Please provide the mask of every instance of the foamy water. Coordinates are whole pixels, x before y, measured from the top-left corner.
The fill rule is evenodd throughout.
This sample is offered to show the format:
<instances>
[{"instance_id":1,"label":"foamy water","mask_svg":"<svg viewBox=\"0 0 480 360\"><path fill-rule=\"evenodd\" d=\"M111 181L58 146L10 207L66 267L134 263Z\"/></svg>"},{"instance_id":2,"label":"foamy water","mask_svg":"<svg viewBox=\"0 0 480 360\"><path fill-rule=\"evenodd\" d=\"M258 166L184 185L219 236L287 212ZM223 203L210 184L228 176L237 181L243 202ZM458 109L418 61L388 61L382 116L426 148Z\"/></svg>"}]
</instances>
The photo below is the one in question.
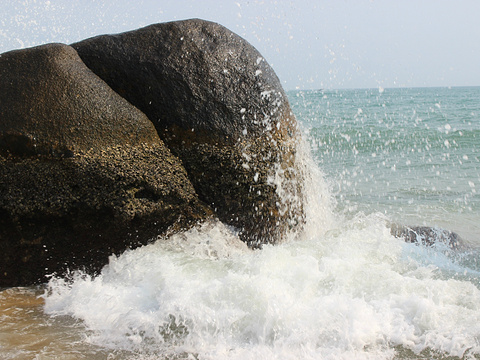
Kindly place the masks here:
<instances>
[{"instance_id":1,"label":"foamy water","mask_svg":"<svg viewBox=\"0 0 480 360\"><path fill-rule=\"evenodd\" d=\"M84 342L116 352L118 358L159 358L167 356L175 358L220 359L372 359L407 358L414 354L442 354L461 357L480 353L480 292L479 288L480 274L474 250L456 253L442 244L429 248L404 243L390 234L390 219L378 213L366 214L359 212L349 219L331 212L332 202L320 171L311 164L306 231L277 246L267 246L259 251L251 251L239 240L233 230L218 222L205 223L191 230L112 258L99 276L93 277L74 272L69 279L55 278L50 281L45 298L45 312L52 316L67 316L80 319L86 327Z\"/></svg>"},{"instance_id":2,"label":"foamy water","mask_svg":"<svg viewBox=\"0 0 480 360\"><path fill-rule=\"evenodd\" d=\"M380 138L390 135L396 142L385 139L377 143L369 143L382 126L365 106L362 120L348 121L348 115L331 115L333 119L321 118L322 111L309 104L319 118L310 131L316 161L304 151L302 161L307 178L307 222L303 233L293 234L283 243L252 252L239 240L234 230L219 222L203 223L192 229L110 258L109 264L95 277L76 271L65 277L54 277L45 288L8 289L0 292L0 350L5 359L355 359L480 358L480 271L478 241L479 203L475 185L479 182L477 128L442 113L457 138L433 135L428 127L411 128L416 137L406 134L401 142L398 136L408 122L401 106L396 108L391 104L397 97L392 95L385 103L392 107L389 114L397 114ZM414 224L427 225L452 224L469 236L470 246L454 251L440 243L431 248L408 244L390 234L389 223L402 221L402 214ZM432 147L412 154L411 147L418 143L419 138ZM474 120L478 106L470 105L466 113ZM340 126L320 130L324 123L334 123L341 118ZM362 102L371 106L374 98L368 95ZM457 141L458 146L446 147L445 140ZM424 92L419 103L425 103L429 93ZM320 106L325 95L314 96ZM430 128L434 124L442 119L428 119ZM319 165L330 173L324 177ZM324 137L331 133L332 137L329 144ZM395 159L397 166L394 171L391 164ZM351 139L333 135L341 133ZM404 175L408 185L400 182Z\"/></svg>"},{"instance_id":3,"label":"foamy water","mask_svg":"<svg viewBox=\"0 0 480 360\"><path fill-rule=\"evenodd\" d=\"M160 241L111 259L100 275L94 278L76 273L69 279L54 279L49 283L44 312L52 316L66 315L82 320L86 329L84 342L144 358L156 358L168 355L206 359L353 359L387 359L396 356L396 345L420 354L425 348L460 357L466 354L480 354L480 297L478 269L466 267L446 248L425 248L405 243L391 236L384 219L375 215L361 215L318 238L304 239L253 251L244 247L226 227L219 223L205 224L184 234L175 236L172 242Z\"/></svg>"}]
</instances>

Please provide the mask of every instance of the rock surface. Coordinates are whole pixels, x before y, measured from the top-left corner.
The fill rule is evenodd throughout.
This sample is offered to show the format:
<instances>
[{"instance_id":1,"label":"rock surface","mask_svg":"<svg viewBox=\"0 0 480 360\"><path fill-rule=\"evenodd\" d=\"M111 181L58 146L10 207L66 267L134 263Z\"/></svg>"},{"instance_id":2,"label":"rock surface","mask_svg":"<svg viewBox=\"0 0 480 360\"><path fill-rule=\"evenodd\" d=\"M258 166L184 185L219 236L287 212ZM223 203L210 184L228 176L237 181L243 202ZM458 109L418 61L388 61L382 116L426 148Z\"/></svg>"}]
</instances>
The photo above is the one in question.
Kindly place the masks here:
<instances>
[{"instance_id":1,"label":"rock surface","mask_svg":"<svg viewBox=\"0 0 480 360\"><path fill-rule=\"evenodd\" d=\"M429 246L439 243L444 243L452 249L457 249L463 245L460 236L454 232L439 228L423 226L408 226L393 224L391 227L391 234L396 237L401 239L409 243L415 243L420 245Z\"/></svg>"},{"instance_id":2,"label":"rock surface","mask_svg":"<svg viewBox=\"0 0 480 360\"><path fill-rule=\"evenodd\" d=\"M181 227L208 216L212 212L201 203L180 161L169 150L160 139L153 125L144 114L121 97L85 66L73 48L60 44L51 44L43 46L0 54L0 242L2 250L0 257L0 286L23 285L45 280L44 275L85 266L91 270L98 269L106 263L109 255L122 252L128 247L142 244L173 226Z\"/></svg>"},{"instance_id":3,"label":"rock surface","mask_svg":"<svg viewBox=\"0 0 480 360\"><path fill-rule=\"evenodd\" d=\"M175 155L181 159L201 200L210 205L221 220L240 229L244 240L254 246L262 243L273 242L291 229L298 229L303 222L301 170L296 162L296 149L298 138L297 124L278 78L257 50L243 39L218 24L196 19L152 25L145 28L121 34L95 37L72 45L78 52L85 64L122 96L141 110L152 120L160 136Z\"/></svg>"},{"instance_id":4,"label":"rock surface","mask_svg":"<svg viewBox=\"0 0 480 360\"><path fill-rule=\"evenodd\" d=\"M150 144L159 143L157 134L149 119L141 112L113 91L85 66L74 49L65 44L49 44L29 49L14 51L2 54L0 58L0 84L1 88L0 127L0 143L2 154L8 152L14 155L47 155L57 157L68 157L79 151L97 150L107 146L146 143Z\"/></svg>"},{"instance_id":5,"label":"rock surface","mask_svg":"<svg viewBox=\"0 0 480 360\"><path fill-rule=\"evenodd\" d=\"M222 221L239 229L243 240L253 247L279 240L291 230L298 231L304 222L303 171L297 158L298 130L286 96L276 75L260 54L244 40L218 24L198 19L154 25L127 33L96 37L72 45L54 44L0 54L0 247L0 286L26 285L45 281L46 275L84 267L91 271L99 270L107 261L108 256L148 242L157 235L190 227L198 221L217 216ZM407 241L427 245L441 241L456 249L461 241L455 233L434 228L393 225L392 234Z\"/></svg>"}]
</instances>

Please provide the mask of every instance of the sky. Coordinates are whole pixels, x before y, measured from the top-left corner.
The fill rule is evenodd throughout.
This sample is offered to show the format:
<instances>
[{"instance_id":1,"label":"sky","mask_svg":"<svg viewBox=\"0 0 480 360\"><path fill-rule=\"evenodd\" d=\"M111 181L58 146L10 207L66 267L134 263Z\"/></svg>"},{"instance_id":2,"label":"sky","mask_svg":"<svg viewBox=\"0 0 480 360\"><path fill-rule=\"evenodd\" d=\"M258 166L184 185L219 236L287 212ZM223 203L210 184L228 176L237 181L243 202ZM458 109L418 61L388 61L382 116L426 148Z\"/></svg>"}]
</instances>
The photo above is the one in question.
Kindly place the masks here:
<instances>
[{"instance_id":1,"label":"sky","mask_svg":"<svg viewBox=\"0 0 480 360\"><path fill-rule=\"evenodd\" d=\"M220 23L244 38L259 50L276 72L285 90L304 89L378 88L452 86L480 86L480 0L299 0L295 1L269 0L117 0L113 1L85 0L0 0L0 53L51 42L71 43L97 35L127 31L155 23L194 18L199 18Z\"/></svg>"}]
</instances>

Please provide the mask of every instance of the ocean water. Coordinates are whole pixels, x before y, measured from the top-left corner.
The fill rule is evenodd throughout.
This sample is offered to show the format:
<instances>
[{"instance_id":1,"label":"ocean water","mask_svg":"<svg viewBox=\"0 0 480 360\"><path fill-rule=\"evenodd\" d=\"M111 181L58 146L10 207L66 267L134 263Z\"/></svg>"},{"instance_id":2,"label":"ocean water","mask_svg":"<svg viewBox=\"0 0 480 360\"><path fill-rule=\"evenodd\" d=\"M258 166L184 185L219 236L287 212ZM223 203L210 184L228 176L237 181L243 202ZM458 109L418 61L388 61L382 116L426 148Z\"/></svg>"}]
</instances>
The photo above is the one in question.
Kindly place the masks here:
<instances>
[{"instance_id":1,"label":"ocean water","mask_svg":"<svg viewBox=\"0 0 480 360\"><path fill-rule=\"evenodd\" d=\"M359 211L366 213L381 212L392 219L413 225L437 225L457 232L468 241L480 242L480 119L480 87L434 88L352 90L293 92L289 93L293 109L304 128L311 145L314 160L324 172L338 201L338 209L355 214Z\"/></svg>"},{"instance_id":2,"label":"ocean water","mask_svg":"<svg viewBox=\"0 0 480 360\"><path fill-rule=\"evenodd\" d=\"M64 277L53 277L46 286L6 289L0 292L0 352L5 359L463 359L480 359L480 88L380 89L362 90L294 91L288 93L292 108L301 124L305 143L302 160L309 171L306 230L283 243L253 252L238 240L234 230L218 222L203 223L188 231L111 258L100 274L94 277L75 271ZM393 223L434 226L455 231L463 238L464 247L455 251L442 243L428 247L407 243L392 236L388 227Z\"/></svg>"}]
</instances>

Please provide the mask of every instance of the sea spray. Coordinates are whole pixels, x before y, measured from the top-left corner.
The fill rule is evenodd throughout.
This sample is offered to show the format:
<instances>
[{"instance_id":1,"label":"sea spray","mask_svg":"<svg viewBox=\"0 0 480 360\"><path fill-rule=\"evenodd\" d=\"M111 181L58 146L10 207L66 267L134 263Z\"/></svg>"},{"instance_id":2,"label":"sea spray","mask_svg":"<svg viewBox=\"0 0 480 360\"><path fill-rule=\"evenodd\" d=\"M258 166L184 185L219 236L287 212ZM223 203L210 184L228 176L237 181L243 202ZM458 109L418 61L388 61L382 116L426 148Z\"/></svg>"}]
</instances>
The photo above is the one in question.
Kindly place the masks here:
<instances>
[{"instance_id":1,"label":"sea spray","mask_svg":"<svg viewBox=\"0 0 480 360\"><path fill-rule=\"evenodd\" d=\"M398 222L410 225L438 226L456 232L466 241L478 244L480 240L480 195L476 189L480 180L479 120L480 106L478 99L480 88L385 89L381 94L375 89L301 91L289 91L290 104L307 135L315 161L325 173L337 200L337 210L353 217L358 210L367 213L382 212Z\"/></svg>"},{"instance_id":2,"label":"sea spray","mask_svg":"<svg viewBox=\"0 0 480 360\"><path fill-rule=\"evenodd\" d=\"M87 342L142 359L158 356L192 356L203 359L287 358L383 359L392 358L398 351L411 350L415 354L429 349L456 356L480 353L478 342L480 331L480 291L472 282L453 279L447 274L457 265L444 249L427 248L405 243L391 236L385 216L378 214L358 215L315 237L310 229L308 237L253 251L245 247L232 230L219 222L207 223L166 240L162 239L153 244L112 257L100 275L93 277L77 272L68 279L52 278L45 296L45 311L52 316L69 315L82 320L88 330ZM478 278L475 270L469 275Z\"/></svg>"},{"instance_id":3,"label":"sea spray","mask_svg":"<svg viewBox=\"0 0 480 360\"><path fill-rule=\"evenodd\" d=\"M429 348L457 356L468 353L479 353L478 338L480 331L480 291L473 283L443 276L455 266L452 259L435 250L405 243L392 237L382 216L359 216L320 237L265 247L262 251L250 251L239 243L232 247L235 237L222 223L205 224L172 240L183 246L175 247L165 240L111 258L109 263L96 278L75 272L70 279L52 279L45 297L45 311L51 315L68 315L81 319L89 330L88 341L95 345L132 352L143 356L188 353L205 359L236 358L292 358L301 353L303 358L391 358L394 346L400 345L417 353ZM427 258L437 259L436 263L424 263Z\"/></svg>"},{"instance_id":4,"label":"sea spray","mask_svg":"<svg viewBox=\"0 0 480 360\"><path fill-rule=\"evenodd\" d=\"M311 120L306 121L296 103L293 107L305 127L310 129L313 157L298 155L306 175L305 225L302 232L290 234L286 242L254 251L246 248L234 230L219 222L203 223L190 230L111 258L109 263L97 277L75 272L66 278L52 278L45 293L45 311L49 319L79 319L73 332L78 332L83 344L104 357L119 359L193 358L202 359L354 359L480 358L480 273L478 241L478 131L472 106L465 112L448 113L447 101L443 100L441 109L435 107L434 90L385 90L381 93L364 91L310 92L305 95L310 102ZM428 247L406 243L390 234L389 224L403 220L422 225L451 224L468 238L470 247L455 251L441 243ZM476 95L477 89L461 89L451 93L445 89L446 99L459 94ZM335 104L326 118L321 106L328 100ZM419 139L432 145L429 149L414 147ZM432 137L431 128L440 128L443 132ZM432 110L423 111L422 106L432 101ZM409 187L403 187L402 178L406 173ZM447 135L443 116L451 128ZM374 138L379 130L383 141ZM353 122L359 108L364 109Z\"/></svg>"},{"instance_id":5,"label":"sea spray","mask_svg":"<svg viewBox=\"0 0 480 360\"><path fill-rule=\"evenodd\" d=\"M264 312L268 302L268 294L262 294L263 283L267 284L269 280L260 270L269 268L269 259L266 265L254 264L253 268L261 266L254 274L250 274L251 261L255 262L258 253L249 249L239 238L236 230L217 221L200 224L188 231L160 238L154 244L112 257L100 275L95 277L76 271L65 277L52 277L45 295L47 313L54 315L70 315L83 320L87 328L92 330L89 339L93 344L145 354L152 353L168 353L173 345L182 344L181 349L191 343L194 350L208 338L214 345L220 338L224 338L228 347L231 339L251 342L274 336L274 330L261 322L266 321ZM305 201L306 225L301 233L293 230L288 236L289 241L299 241L305 238L325 233L334 224L331 203L332 199L319 169L313 167L306 143L301 143L296 159L299 175L308 185L307 198L286 199L286 201ZM277 258L276 247L266 247L261 252ZM283 174L278 174L277 179L285 187ZM272 271L281 276L283 272L272 267ZM291 192L279 192L283 196L292 196ZM235 301L247 296L244 300L235 305ZM255 282L255 277L260 277L261 282ZM301 271L307 272L308 267Z\"/></svg>"},{"instance_id":6,"label":"sea spray","mask_svg":"<svg viewBox=\"0 0 480 360\"><path fill-rule=\"evenodd\" d=\"M280 201L278 205L281 211L289 207L291 209L282 211L301 212L302 224L291 224L285 235L279 236L277 242L302 240L311 236L317 237L336 226L338 220L338 216L334 212L335 199L330 190L330 185L325 179L324 173L321 170L314 162L311 153L309 143L299 135L295 142L295 154L292 166L288 169L283 169L280 164L275 164L270 181L275 188L276 193ZM294 219L297 217L293 216L290 218Z\"/></svg>"}]
</instances>

